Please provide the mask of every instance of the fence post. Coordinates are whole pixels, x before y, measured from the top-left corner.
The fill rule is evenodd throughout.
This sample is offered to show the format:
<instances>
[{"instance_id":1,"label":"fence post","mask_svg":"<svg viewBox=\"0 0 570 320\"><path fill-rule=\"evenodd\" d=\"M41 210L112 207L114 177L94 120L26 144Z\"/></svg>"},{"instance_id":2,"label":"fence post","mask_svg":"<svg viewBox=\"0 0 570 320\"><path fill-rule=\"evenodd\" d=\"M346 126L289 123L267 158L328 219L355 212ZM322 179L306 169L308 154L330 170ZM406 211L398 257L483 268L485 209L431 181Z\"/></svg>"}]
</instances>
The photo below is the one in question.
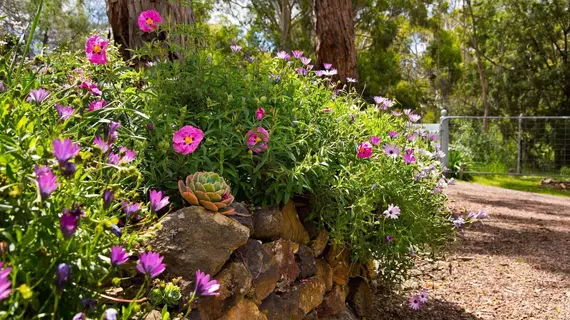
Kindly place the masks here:
<instances>
[{"instance_id":1,"label":"fence post","mask_svg":"<svg viewBox=\"0 0 570 320\"><path fill-rule=\"evenodd\" d=\"M521 144L522 138L522 125L523 115L522 112L519 116L518 123L518 138L517 145L518 149L517 160L517 175L520 175L521 173L522 150Z\"/></svg>"},{"instance_id":2,"label":"fence post","mask_svg":"<svg viewBox=\"0 0 570 320\"><path fill-rule=\"evenodd\" d=\"M440 126L440 145L441 151L445 153L445 155L442 160L443 160L443 166L448 167L449 163L449 157L448 153L449 149L449 120L447 117L448 113L446 109L441 109Z\"/></svg>"}]
</instances>

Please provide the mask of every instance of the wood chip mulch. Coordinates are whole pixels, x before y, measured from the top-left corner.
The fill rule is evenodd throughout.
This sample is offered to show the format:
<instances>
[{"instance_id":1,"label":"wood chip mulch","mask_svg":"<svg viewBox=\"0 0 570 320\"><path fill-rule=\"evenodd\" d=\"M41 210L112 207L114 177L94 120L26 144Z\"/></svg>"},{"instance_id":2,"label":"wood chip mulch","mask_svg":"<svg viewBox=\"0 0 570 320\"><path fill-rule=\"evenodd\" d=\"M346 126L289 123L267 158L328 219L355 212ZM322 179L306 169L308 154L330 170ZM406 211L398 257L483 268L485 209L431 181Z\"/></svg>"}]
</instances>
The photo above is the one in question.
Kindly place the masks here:
<instances>
[{"instance_id":1,"label":"wood chip mulch","mask_svg":"<svg viewBox=\"0 0 570 320\"><path fill-rule=\"evenodd\" d=\"M490 214L490 219L475 223L463 232L451 247L445 260L433 262L419 261L415 273L417 277L405 284L401 294L388 294L376 293L374 305L376 314L372 319L401 319L405 320L424 319L442 320L471 319L570 319L570 198L529 193L467 183L458 183L448 189L449 205L456 213L483 210ZM408 305L408 298L424 287L430 294L430 300L418 311L411 310Z\"/></svg>"}]
</instances>

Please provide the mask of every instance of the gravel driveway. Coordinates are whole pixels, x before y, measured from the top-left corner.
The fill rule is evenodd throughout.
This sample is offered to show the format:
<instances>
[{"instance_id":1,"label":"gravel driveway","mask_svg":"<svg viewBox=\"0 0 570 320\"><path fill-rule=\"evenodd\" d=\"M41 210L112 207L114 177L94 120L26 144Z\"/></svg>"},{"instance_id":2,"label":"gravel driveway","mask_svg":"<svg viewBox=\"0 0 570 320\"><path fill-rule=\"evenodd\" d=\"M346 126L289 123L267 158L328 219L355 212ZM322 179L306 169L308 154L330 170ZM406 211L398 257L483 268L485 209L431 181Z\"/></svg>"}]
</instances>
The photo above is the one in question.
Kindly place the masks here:
<instances>
[{"instance_id":1,"label":"gravel driveway","mask_svg":"<svg viewBox=\"0 0 570 320\"><path fill-rule=\"evenodd\" d=\"M464 232L452 246L446 260L435 263L419 262L416 272L421 276L409 284L409 289L427 288L431 294L430 300L419 312L412 312L407 306L408 295L396 296L384 296L378 292L376 301L377 319L429 319L440 320L465 319L570 319L570 198L529 193L467 183L458 183L447 190L450 200L449 206L456 211L467 212L482 209L491 215L490 219L475 224Z\"/></svg>"}]
</instances>

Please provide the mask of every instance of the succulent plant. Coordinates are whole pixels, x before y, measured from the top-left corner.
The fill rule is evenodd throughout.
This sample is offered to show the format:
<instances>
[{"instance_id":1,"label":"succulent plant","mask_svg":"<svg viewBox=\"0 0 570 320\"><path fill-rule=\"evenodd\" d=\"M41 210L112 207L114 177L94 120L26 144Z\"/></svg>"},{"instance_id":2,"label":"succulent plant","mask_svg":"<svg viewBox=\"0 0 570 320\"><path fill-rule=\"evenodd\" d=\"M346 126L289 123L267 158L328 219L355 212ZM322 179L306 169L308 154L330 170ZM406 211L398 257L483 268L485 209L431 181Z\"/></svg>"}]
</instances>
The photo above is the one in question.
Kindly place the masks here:
<instances>
[{"instance_id":1,"label":"succulent plant","mask_svg":"<svg viewBox=\"0 0 570 320\"><path fill-rule=\"evenodd\" d=\"M192 205L201 206L208 210L228 215L234 214L234 209L227 208L234 201L234 197L230 192L230 188L222 177L215 173L211 172L197 172L186 177L186 184L181 180L178 181L179 190L183 198Z\"/></svg>"}]
</instances>

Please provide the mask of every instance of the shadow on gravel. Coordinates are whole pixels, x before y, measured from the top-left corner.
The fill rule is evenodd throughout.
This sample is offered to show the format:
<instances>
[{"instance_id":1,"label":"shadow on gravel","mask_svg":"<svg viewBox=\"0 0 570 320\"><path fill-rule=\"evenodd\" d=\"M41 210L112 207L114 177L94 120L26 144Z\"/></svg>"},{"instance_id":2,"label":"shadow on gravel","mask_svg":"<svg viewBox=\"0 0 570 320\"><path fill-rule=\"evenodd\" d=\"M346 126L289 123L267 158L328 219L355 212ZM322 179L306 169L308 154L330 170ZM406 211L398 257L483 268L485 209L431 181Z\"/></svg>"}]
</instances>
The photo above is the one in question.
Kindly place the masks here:
<instances>
[{"instance_id":1,"label":"shadow on gravel","mask_svg":"<svg viewBox=\"0 0 570 320\"><path fill-rule=\"evenodd\" d=\"M480 320L481 318L467 312L460 306L452 302L431 298L420 310L416 311L410 309L408 303L408 297L396 295L385 295L378 293L376 295L375 309L376 313L371 319L378 320Z\"/></svg>"},{"instance_id":2,"label":"shadow on gravel","mask_svg":"<svg viewBox=\"0 0 570 320\"><path fill-rule=\"evenodd\" d=\"M503 207L513 210L521 210L551 215L557 215L563 217L570 217L569 205L557 204L553 204L549 198L542 197L537 195L533 195L533 198L526 200L518 198L506 198L498 200L494 199L482 199L480 195L472 195L464 192L460 192L453 196L467 202L484 204L485 206L498 208ZM570 198L568 198L568 203L570 203ZM561 199L565 199L564 197L560 197Z\"/></svg>"},{"instance_id":3,"label":"shadow on gravel","mask_svg":"<svg viewBox=\"0 0 570 320\"><path fill-rule=\"evenodd\" d=\"M462 245L455 248L455 252L460 255L470 255L474 254L487 255L499 255L511 257L520 263L526 263L539 270L543 270L558 273L570 274L570 232L564 232L552 230L546 226L542 226L530 219L525 219L517 216L516 222L510 225L513 228L509 228L508 221L501 219L501 226L493 225L487 223L474 225L469 231L472 234L467 241L462 242ZM529 220L527 224L534 224L534 227L526 228L521 228L515 224L520 224L522 220Z\"/></svg>"}]
</instances>

